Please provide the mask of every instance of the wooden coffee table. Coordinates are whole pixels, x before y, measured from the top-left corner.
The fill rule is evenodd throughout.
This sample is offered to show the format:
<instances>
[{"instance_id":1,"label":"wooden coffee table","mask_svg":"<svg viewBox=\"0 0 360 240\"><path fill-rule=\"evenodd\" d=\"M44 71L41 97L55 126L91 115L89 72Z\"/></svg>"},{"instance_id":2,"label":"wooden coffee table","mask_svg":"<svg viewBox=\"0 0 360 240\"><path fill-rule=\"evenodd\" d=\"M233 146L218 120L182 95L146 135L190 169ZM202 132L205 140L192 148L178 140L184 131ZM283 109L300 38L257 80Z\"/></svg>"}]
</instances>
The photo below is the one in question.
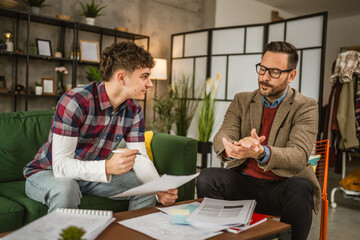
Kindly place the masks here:
<instances>
[{"instance_id":1,"label":"wooden coffee table","mask_svg":"<svg viewBox=\"0 0 360 240\"><path fill-rule=\"evenodd\" d=\"M243 239L241 240L254 239L270 239L277 238L281 237L281 239L291 239L291 226L288 224L269 219L265 222L260 224L259 225L238 234L234 234L226 232L222 234L213 237L208 239L214 240L217 239L226 240ZM98 236L97 240L110 240L114 239L119 240L125 239L148 240L152 238L139 232L135 231L117 223L119 221L148 214L158 212L160 211L154 207L153 208L141 209L117 213L113 214L116 219L113 223ZM196 200L187 201L176 203L180 204L189 203L195 201L202 201L198 199Z\"/></svg>"},{"instance_id":2,"label":"wooden coffee table","mask_svg":"<svg viewBox=\"0 0 360 240\"><path fill-rule=\"evenodd\" d=\"M258 239L269 239L280 238L283 240L291 240L291 225L269 219L265 222L260 224L259 225L238 234L234 234L226 232L219 235L213 237L208 239L214 240L217 239L226 240L243 239L241 240ZM139 232L135 231L117 223L119 221L148 214L158 212L160 211L156 207L149 208L116 213L113 216L117 219L109 225L96 239L99 240L126 240L130 239L143 240L148 240L152 238ZM192 202L196 201L201 202L201 199L197 199L176 203L179 204L183 204ZM0 238L10 233L9 232L5 233L0 233ZM34 238L36 238L36 233L34 233Z\"/></svg>"}]
</instances>

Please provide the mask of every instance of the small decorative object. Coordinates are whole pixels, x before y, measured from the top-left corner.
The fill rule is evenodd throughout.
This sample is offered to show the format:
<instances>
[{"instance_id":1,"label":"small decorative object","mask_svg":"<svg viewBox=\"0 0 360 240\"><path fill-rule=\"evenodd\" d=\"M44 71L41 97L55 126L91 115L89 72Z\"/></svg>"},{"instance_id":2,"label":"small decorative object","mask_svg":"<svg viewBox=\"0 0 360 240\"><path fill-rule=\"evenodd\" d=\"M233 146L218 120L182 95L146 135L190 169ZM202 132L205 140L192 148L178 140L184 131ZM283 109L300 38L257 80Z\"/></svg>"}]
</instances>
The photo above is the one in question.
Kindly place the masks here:
<instances>
[{"instance_id":1,"label":"small decorative object","mask_svg":"<svg viewBox=\"0 0 360 240\"><path fill-rule=\"evenodd\" d=\"M52 78L42 78L43 94L44 95L55 95L55 80Z\"/></svg>"},{"instance_id":2,"label":"small decorative object","mask_svg":"<svg viewBox=\"0 0 360 240\"><path fill-rule=\"evenodd\" d=\"M60 235L61 238L57 239L60 240L82 240L82 236L86 233L85 232L82 228L79 228L75 226L70 226L65 229L63 229L61 234Z\"/></svg>"},{"instance_id":3,"label":"small decorative object","mask_svg":"<svg viewBox=\"0 0 360 240\"><path fill-rule=\"evenodd\" d=\"M57 74L57 84L56 95L62 95L64 92L64 87L63 83L64 79L64 75L68 74L66 67L62 66L63 67L59 67L55 68L55 70Z\"/></svg>"},{"instance_id":4,"label":"small decorative object","mask_svg":"<svg viewBox=\"0 0 360 240\"><path fill-rule=\"evenodd\" d=\"M60 15L56 15L56 19L57 18L62 20L71 21L71 17L67 15L59 14Z\"/></svg>"},{"instance_id":5,"label":"small decorative object","mask_svg":"<svg viewBox=\"0 0 360 240\"><path fill-rule=\"evenodd\" d=\"M6 51L7 47L6 43L5 42L5 41L0 39L0 51Z\"/></svg>"},{"instance_id":6,"label":"small decorative object","mask_svg":"<svg viewBox=\"0 0 360 240\"><path fill-rule=\"evenodd\" d=\"M25 3L30 7L31 13L36 14L40 14L40 8L50 6L43 3L47 0L24 0Z\"/></svg>"},{"instance_id":7,"label":"small decorative object","mask_svg":"<svg viewBox=\"0 0 360 240\"><path fill-rule=\"evenodd\" d=\"M61 58L62 58L62 54L61 49L58 48L56 52L54 53L54 57Z\"/></svg>"},{"instance_id":8,"label":"small decorative object","mask_svg":"<svg viewBox=\"0 0 360 240\"><path fill-rule=\"evenodd\" d=\"M17 1L13 0L3 0L1 1L0 2L0 7L10 8L14 8L18 6L20 4Z\"/></svg>"},{"instance_id":9,"label":"small decorative object","mask_svg":"<svg viewBox=\"0 0 360 240\"><path fill-rule=\"evenodd\" d=\"M38 39L36 39L36 42L38 51L38 55L48 56L52 56L51 44L50 40Z\"/></svg>"},{"instance_id":10,"label":"small decorative object","mask_svg":"<svg viewBox=\"0 0 360 240\"><path fill-rule=\"evenodd\" d=\"M42 95L43 89L43 88L41 84L41 83L36 82L35 85L35 95Z\"/></svg>"},{"instance_id":11,"label":"small decorative object","mask_svg":"<svg viewBox=\"0 0 360 240\"><path fill-rule=\"evenodd\" d=\"M65 87L65 92L66 92L72 89L72 85L70 84L66 84Z\"/></svg>"},{"instance_id":12,"label":"small decorative object","mask_svg":"<svg viewBox=\"0 0 360 240\"><path fill-rule=\"evenodd\" d=\"M128 28L124 27L115 27L115 30L125 32L129 31L128 30Z\"/></svg>"},{"instance_id":13,"label":"small decorative object","mask_svg":"<svg viewBox=\"0 0 360 240\"><path fill-rule=\"evenodd\" d=\"M24 86L19 84L18 83L15 87L15 94L19 94L24 90Z\"/></svg>"},{"instance_id":14,"label":"small decorative object","mask_svg":"<svg viewBox=\"0 0 360 240\"><path fill-rule=\"evenodd\" d=\"M106 7L107 6L103 6L100 4L95 3L95 0L91 0L91 3L84 3L80 2L80 3L82 10L81 15L85 17L86 19L86 23L90 25L94 25L95 21L95 17L103 15L98 13L100 12L100 11Z\"/></svg>"},{"instance_id":15,"label":"small decorative object","mask_svg":"<svg viewBox=\"0 0 360 240\"><path fill-rule=\"evenodd\" d=\"M98 41L94 41L80 40L80 59L83 61L96 62L100 62L100 58L99 43Z\"/></svg>"},{"instance_id":16,"label":"small decorative object","mask_svg":"<svg viewBox=\"0 0 360 240\"><path fill-rule=\"evenodd\" d=\"M11 32L9 31L5 31L4 33L6 41L5 39L5 43L7 47L6 51L13 52L14 50L14 48L12 40L13 36Z\"/></svg>"},{"instance_id":17,"label":"small decorative object","mask_svg":"<svg viewBox=\"0 0 360 240\"><path fill-rule=\"evenodd\" d=\"M86 73L86 77L90 83L91 82L95 81L97 82L101 82L101 75L99 70L91 66L88 66L89 71L87 72Z\"/></svg>"}]
</instances>

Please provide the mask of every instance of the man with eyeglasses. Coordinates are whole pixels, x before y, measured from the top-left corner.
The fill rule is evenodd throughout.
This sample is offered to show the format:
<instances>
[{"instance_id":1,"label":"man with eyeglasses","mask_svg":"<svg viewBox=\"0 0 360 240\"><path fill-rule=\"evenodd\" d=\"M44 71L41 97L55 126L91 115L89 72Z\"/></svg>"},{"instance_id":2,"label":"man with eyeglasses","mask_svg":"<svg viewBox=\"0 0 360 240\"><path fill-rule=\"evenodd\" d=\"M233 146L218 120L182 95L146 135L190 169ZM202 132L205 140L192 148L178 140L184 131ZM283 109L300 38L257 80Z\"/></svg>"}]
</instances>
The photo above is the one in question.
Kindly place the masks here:
<instances>
[{"instance_id":1,"label":"man with eyeglasses","mask_svg":"<svg viewBox=\"0 0 360 240\"><path fill-rule=\"evenodd\" d=\"M313 170L312 166L307 163L316 138L318 126L318 105L315 100L304 96L289 86L296 76L296 67L298 60L297 49L288 42L272 42L264 46L261 63L256 65L259 89L252 92L245 92L236 94L226 113L223 124L214 139L214 149L218 157L227 164L227 168L209 168L202 170L197 180L197 189L198 197L209 197L219 199L232 200L255 199L257 203L255 212L281 217L280 221L291 224L292 228L292 239L306 239L310 230L312 219L312 208L317 213L319 209L320 199L320 187Z\"/></svg>"}]
</instances>

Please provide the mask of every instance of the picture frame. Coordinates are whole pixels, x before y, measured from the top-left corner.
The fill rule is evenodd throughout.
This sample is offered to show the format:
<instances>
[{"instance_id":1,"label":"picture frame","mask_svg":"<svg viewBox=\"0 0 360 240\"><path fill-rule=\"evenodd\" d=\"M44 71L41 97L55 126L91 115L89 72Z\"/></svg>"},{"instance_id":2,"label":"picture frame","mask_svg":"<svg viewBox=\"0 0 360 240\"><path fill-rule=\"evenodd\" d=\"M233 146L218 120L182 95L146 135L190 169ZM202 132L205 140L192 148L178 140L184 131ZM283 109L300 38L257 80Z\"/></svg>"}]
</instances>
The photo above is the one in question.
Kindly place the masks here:
<instances>
[{"instance_id":1,"label":"picture frame","mask_svg":"<svg viewBox=\"0 0 360 240\"><path fill-rule=\"evenodd\" d=\"M80 40L80 60L84 61L100 63L100 56L99 43L98 41Z\"/></svg>"},{"instance_id":2,"label":"picture frame","mask_svg":"<svg viewBox=\"0 0 360 240\"><path fill-rule=\"evenodd\" d=\"M55 79L51 78L42 78L43 94L44 95L55 95Z\"/></svg>"},{"instance_id":3,"label":"picture frame","mask_svg":"<svg viewBox=\"0 0 360 240\"><path fill-rule=\"evenodd\" d=\"M47 56L52 56L51 42L50 40L40 39L36 38L36 43L37 47L38 55Z\"/></svg>"}]
</instances>

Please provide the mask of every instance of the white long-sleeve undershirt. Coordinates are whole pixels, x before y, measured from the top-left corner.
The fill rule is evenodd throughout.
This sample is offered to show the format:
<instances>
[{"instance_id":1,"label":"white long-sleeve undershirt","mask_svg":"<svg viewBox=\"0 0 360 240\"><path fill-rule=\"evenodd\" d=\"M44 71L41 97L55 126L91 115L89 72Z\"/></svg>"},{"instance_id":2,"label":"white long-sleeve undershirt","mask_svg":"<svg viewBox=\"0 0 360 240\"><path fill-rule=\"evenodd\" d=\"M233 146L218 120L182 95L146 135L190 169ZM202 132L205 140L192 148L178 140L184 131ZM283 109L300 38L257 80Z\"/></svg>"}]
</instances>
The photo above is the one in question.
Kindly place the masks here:
<instances>
[{"instance_id":1,"label":"white long-sleeve undershirt","mask_svg":"<svg viewBox=\"0 0 360 240\"><path fill-rule=\"evenodd\" d=\"M77 137L72 137L53 134L52 151L52 162L53 172L55 177L66 177L78 180L97 182L110 182L112 176L106 174L105 164L105 160L90 161L74 159L77 142ZM126 143L128 149L138 149L141 155L137 155L133 168L137 177L142 183L150 181L159 177L159 175L155 167L147 154L145 144L144 142L139 142L135 143Z\"/></svg>"}]
</instances>

